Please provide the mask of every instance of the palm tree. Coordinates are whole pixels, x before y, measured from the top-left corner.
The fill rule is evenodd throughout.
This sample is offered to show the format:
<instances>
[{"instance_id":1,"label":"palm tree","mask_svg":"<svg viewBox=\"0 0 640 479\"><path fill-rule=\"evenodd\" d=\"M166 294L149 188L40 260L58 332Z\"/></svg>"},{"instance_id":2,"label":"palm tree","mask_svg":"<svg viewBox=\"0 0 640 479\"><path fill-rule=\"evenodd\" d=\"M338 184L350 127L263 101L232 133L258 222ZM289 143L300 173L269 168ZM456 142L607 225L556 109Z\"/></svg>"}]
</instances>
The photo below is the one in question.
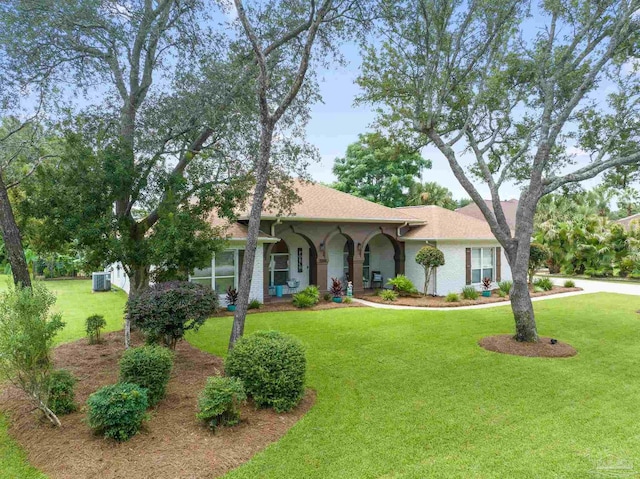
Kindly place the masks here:
<instances>
[{"instance_id":1,"label":"palm tree","mask_svg":"<svg viewBox=\"0 0 640 479\"><path fill-rule=\"evenodd\" d=\"M419 183L415 183L410 187L407 202L407 206L429 205L434 205L449 209L454 210L458 207L458 203L453 198L452 192L447 188L435 182L427 182L423 184Z\"/></svg>"}]
</instances>

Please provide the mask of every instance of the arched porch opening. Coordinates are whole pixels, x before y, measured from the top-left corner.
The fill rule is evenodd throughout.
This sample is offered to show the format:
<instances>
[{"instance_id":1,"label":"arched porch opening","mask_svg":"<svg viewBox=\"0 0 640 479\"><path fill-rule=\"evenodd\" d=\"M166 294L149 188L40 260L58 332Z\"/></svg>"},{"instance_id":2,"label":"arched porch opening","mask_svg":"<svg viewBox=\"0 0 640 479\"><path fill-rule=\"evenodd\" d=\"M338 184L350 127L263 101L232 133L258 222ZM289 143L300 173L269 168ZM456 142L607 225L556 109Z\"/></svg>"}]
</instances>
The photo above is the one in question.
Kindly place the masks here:
<instances>
[{"instance_id":1,"label":"arched porch opening","mask_svg":"<svg viewBox=\"0 0 640 479\"><path fill-rule=\"evenodd\" d=\"M364 287L367 289L375 287L385 287L388 280L395 277L400 274L404 274L404 249L401 244L394 238L381 232L370 236L366 241L363 250L364 261L363 266ZM374 275L380 275L382 278L380 282L373 283Z\"/></svg>"},{"instance_id":2,"label":"arched porch opening","mask_svg":"<svg viewBox=\"0 0 640 479\"><path fill-rule=\"evenodd\" d=\"M331 287L332 278L337 278L342 282L345 289L347 284L354 276L354 242L352 238L342 233L339 233L332 236L329 241L325 244L326 256L328 260L327 271L327 289Z\"/></svg>"}]
</instances>

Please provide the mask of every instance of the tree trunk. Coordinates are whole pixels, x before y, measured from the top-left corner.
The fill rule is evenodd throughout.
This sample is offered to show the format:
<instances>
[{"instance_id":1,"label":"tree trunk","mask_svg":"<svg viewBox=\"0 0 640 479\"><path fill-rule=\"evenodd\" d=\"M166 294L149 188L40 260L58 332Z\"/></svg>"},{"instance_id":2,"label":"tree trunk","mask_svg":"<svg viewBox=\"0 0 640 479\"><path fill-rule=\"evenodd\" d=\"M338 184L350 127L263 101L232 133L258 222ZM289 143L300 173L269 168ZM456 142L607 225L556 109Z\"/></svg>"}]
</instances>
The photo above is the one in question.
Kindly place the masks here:
<instances>
[{"instance_id":1,"label":"tree trunk","mask_svg":"<svg viewBox=\"0 0 640 479\"><path fill-rule=\"evenodd\" d=\"M137 265L131 267L133 274L129 276L130 284L129 297L135 297L141 292L149 286L149 267ZM131 323L128 314L125 314L124 322L125 344L126 349L130 348Z\"/></svg>"},{"instance_id":2,"label":"tree trunk","mask_svg":"<svg viewBox=\"0 0 640 479\"><path fill-rule=\"evenodd\" d=\"M243 335L248 305L257 246L257 239L259 231L261 215L267 186L269 171L269 164L273 131L272 125L263 125L261 136L260 156L256 171L256 182L248 225L247 241L240 279L237 304L229 344L229 350L233 349L236 342Z\"/></svg>"},{"instance_id":3,"label":"tree trunk","mask_svg":"<svg viewBox=\"0 0 640 479\"><path fill-rule=\"evenodd\" d=\"M515 340L522 342L538 342L538 337L537 330L532 302L530 296L526 277L519 274L513 276L513 283L510 295L511 305L516 327Z\"/></svg>"},{"instance_id":4,"label":"tree trunk","mask_svg":"<svg viewBox=\"0 0 640 479\"><path fill-rule=\"evenodd\" d=\"M5 249L12 272L14 283L23 287L31 287L31 280L25 256L19 229L16 223L12 208L4 180L0 174L0 231L5 245Z\"/></svg>"}]
</instances>

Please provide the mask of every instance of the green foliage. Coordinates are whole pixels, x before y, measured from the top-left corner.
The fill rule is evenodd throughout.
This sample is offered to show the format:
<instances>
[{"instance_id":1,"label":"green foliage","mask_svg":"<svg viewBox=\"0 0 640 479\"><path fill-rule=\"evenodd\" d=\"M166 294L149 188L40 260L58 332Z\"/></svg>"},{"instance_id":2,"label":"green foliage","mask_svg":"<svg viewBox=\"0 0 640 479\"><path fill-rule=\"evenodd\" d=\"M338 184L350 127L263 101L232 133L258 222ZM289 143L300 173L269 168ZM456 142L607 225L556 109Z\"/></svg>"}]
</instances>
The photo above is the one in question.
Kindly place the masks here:
<instances>
[{"instance_id":1,"label":"green foliage","mask_svg":"<svg viewBox=\"0 0 640 479\"><path fill-rule=\"evenodd\" d=\"M545 291L549 291L553 289L553 283L550 278L539 278L534 281L533 285L536 287L540 288Z\"/></svg>"},{"instance_id":2,"label":"green foliage","mask_svg":"<svg viewBox=\"0 0 640 479\"><path fill-rule=\"evenodd\" d=\"M75 402L74 388L77 380L69 371L62 369L52 371L49 377L49 408L57 415L67 414L73 412L77 409Z\"/></svg>"},{"instance_id":3,"label":"green foliage","mask_svg":"<svg viewBox=\"0 0 640 479\"><path fill-rule=\"evenodd\" d=\"M117 441L126 441L137 433L142 423L147 417L146 411L148 404L147 391L136 384L119 383L114 385L105 386L89 396L87 403L87 424L96 432Z\"/></svg>"},{"instance_id":4,"label":"green foliage","mask_svg":"<svg viewBox=\"0 0 640 479\"><path fill-rule=\"evenodd\" d=\"M423 292L427 296L429 283L433 272L436 268L445 264L445 261L443 252L434 246L430 245L425 245L417 252L415 259L416 263L422 266L424 270L425 277Z\"/></svg>"},{"instance_id":5,"label":"green foliage","mask_svg":"<svg viewBox=\"0 0 640 479\"><path fill-rule=\"evenodd\" d=\"M572 280L566 280L564 283L564 287L567 288L574 288L575 286L575 282Z\"/></svg>"},{"instance_id":6,"label":"green foliage","mask_svg":"<svg viewBox=\"0 0 640 479\"><path fill-rule=\"evenodd\" d=\"M411 281L407 276L403 275L397 275L396 277L388 280L387 285L392 286L394 291L398 292L401 296L410 294L417 293L417 290Z\"/></svg>"},{"instance_id":7,"label":"green foliage","mask_svg":"<svg viewBox=\"0 0 640 479\"><path fill-rule=\"evenodd\" d=\"M462 298L465 299L470 300L474 300L478 299L479 295L478 291L472 286L468 285L468 286L463 287L461 294Z\"/></svg>"},{"instance_id":8,"label":"green foliage","mask_svg":"<svg viewBox=\"0 0 640 479\"><path fill-rule=\"evenodd\" d=\"M173 353L167 349L161 346L145 346L143 347L131 348L125 351L119 363L120 369L120 374L119 381L123 383L135 384L147 390L148 405L151 407L155 405L164 398L168 382L170 378L173 365Z\"/></svg>"},{"instance_id":9,"label":"green foliage","mask_svg":"<svg viewBox=\"0 0 640 479\"><path fill-rule=\"evenodd\" d=\"M459 302L460 300L460 298L458 294L453 292L452 293L448 293L444 300L447 302Z\"/></svg>"},{"instance_id":10,"label":"green foliage","mask_svg":"<svg viewBox=\"0 0 640 479\"><path fill-rule=\"evenodd\" d=\"M545 291L546 290L539 286L534 286L533 288L533 292L536 293L540 293Z\"/></svg>"},{"instance_id":11,"label":"green foliage","mask_svg":"<svg viewBox=\"0 0 640 479\"><path fill-rule=\"evenodd\" d=\"M407 145L393 141L379 133L369 133L359 135L359 141L348 146L345 157L336 159L333 170L338 180L333 186L337 189L390 207L405 206L406 197L405 190L410 187L419 176L422 169L431 167L431 161L423 159L418 151Z\"/></svg>"},{"instance_id":12,"label":"green foliage","mask_svg":"<svg viewBox=\"0 0 640 479\"><path fill-rule=\"evenodd\" d=\"M531 282L536 271L538 269L542 267L550 257L550 253L549 249L545 246L539 243L531 243L530 248L529 264L528 265L529 282Z\"/></svg>"},{"instance_id":13,"label":"green foliage","mask_svg":"<svg viewBox=\"0 0 640 479\"><path fill-rule=\"evenodd\" d=\"M421 183L417 182L410 186L406 205L410 206L427 205L433 205L452 210L463 207L470 203L471 199L462 199L457 201L453 199L453 194L449 189L435 182L431 182Z\"/></svg>"},{"instance_id":14,"label":"green foliage","mask_svg":"<svg viewBox=\"0 0 640 479\"><path fill-rule=\"evenodd\" d=\"M397 300L399 295L398 295L397 291L384 289L379 292L379 296L385 301L392 302Z\"/></svg>"},{"instance_id":15,"label":"green foliage","mask_svg":"<svg viewBox=\"0 0 640 479\"><path fill-rule=\"evenodd\" d=\"M509 280L505 280L498 283L499 290L506 294L504 295L509 295L511 290L513 286L513 282Z\"/></svg>"},{"instance_id":16,"label":"green foliage","mask_svg":"<svg viewBox=\"0 0 640 479\"><path fill-rule=\"evenodd\" d=\"M240 420L239 406L246 401L246 394L244 386L241 380L233 377L216 377L208 377L205 388L200 394L198 400L198 411L196 415L197 418L207 423L210 428L215 430L218 426L229 426L237 424Z\"/></svg>"},{"instance_id":17,"label":"green foliage","mask_svg":"<svg viewBox=\"0 0 640 479\"><path fill-rule=\"evenodd\" d=\"M11 285L8 290L0 294L0 379L10 381L27 394L30 400L54 422L48 411L49 391L50 386L51 350L55 335L65 326L59 314L50 315L49 311L55 302L55 296L41 284L35 282L32 288L18 288Z\"/></svg>"},{"instance_id":18,"label":"green foliage","mask_svg":"<svg viewBox=\"0 0 640 479\"><path fill-rule=\"evenodd\" d=\"M257 299L251 299L248 305L248 309L252 310L253 309L259 309L262 307L262 303Z\"/></svg>"},{"instance_id":19,"label":"green foliage","mask_svg":"<svg viewBox=\"0 0 640 479\"><path fill-rule=\"evenodd\" d=\"M175 349L176 342L184 337L185 332L189 330L196 330L218 309L218 300L216 292L199 284L181 281L158 283L148 288L137 295L129 297L126 309L132 324L136 326L153 340L162 340L166 346Z\"/></svg>"},{"instance_id":20,"label":"green foliage","mask_svg":"<svg viewBox=\"0 0 640 479\"><path fill-rule=\"evenodd\" d=\"M332 295L328 292L323 295L323 297L324 301L329 302L327 301L331 301L332 297Z\"/></svg>"},{"instance_id":21,"label":"green foliage","mask_svg":"<svg viewBox=\"0 0 640 479\"><path fill-rule=\"evenodd\" d=\"M306 370L305 350L301 342L292 336L287 335L274 331L260 331L240 339L229 353L225 362L226 375L239 378L244 384L246 390L259 407L273 407L277 412L287 411L296 406L304 394L304 386Z\"/></svg>"},{"instance_id":22,"label":"green foliage","mask_svg":"<svg viewBox=\"0 0 640 479\"><path fill-rule=\"evenodd\" d=\"M337 278L331 278L332 283L330 289L331 296L337 298L342 297L343 293L343 289L342 282Z\"/></svg>"},{"instance_id":23,"label":"green foliage","mask_svg":"<svg viewBox=\"0 0 640 479\"><path fill-rule=\"evenodd\" d=\"M353 303L353 299L351 297L347 296L345 296L342 301L345 304L349 304Z\"/></svg>"},{"instance_id":24,"label":"green foliage","mask_svg":"<svg viewBox=\"0 0 640 479\"><path fill-rule=\"evenodd\" d=\"M308 308L314 306L318 303L320 298L320 294L317 286L311 285L305 288L300 292L293 295L293 305L299 308Z\"/></svg>"},{"instance_id":25,"label":"green foliage","mask_svg":"<svg viewBox=\"0 0 640 479\"><path fill-rule=\"evenodd\" d=\"M95 344L101 342L101 331L106 325L106 321L103 315L92 315L87 318L85 323L86 327L85 327L88 340L89 344Z\"/></svg>"},{"instance_id":26,"label":"green foliage","mask_svg":"<svg viewBox=\"0 0 640 479\"><path fill-rule=\"evenodd\" d=\"M497 294L500 298L504 298L507 297L508 293L507 293L501 289L498 289Z\"/></svg>"}]
</instances>

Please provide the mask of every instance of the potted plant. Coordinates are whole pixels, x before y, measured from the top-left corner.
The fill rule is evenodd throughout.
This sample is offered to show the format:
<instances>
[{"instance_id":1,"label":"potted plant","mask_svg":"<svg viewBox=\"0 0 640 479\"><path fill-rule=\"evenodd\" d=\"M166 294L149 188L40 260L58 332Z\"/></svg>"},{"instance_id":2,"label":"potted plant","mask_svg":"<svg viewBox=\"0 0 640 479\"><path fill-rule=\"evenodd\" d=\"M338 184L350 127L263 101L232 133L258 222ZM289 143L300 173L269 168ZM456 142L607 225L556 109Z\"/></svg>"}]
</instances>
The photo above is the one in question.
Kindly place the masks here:
<instances>
[{"instance_id":1,"label":"potted plant","mask_svg":"<svg viewBox=\"0 0 640 479\"><path fill-rule=\"evenodd\" d=\"M229 287L226 294L227 308L228 311L235 311L238 298L238 293L236 289L231 287Z\"/></svg>"},{"instance_id":2,"label":"potted plant","mask_svg":"<svg viewBox=\"0 0 640 479\"><path fill-rule=\"evenodd\" d=\"M333 298L333 302L337 303L341 303L343 294L342 283L339 279L335 278L332 278L332 284L330 289L330 293L331 293Z\"/></svg>"},{"instance_id":3,"label":"potted plant","mask_svg":"<svg viewBox=\"0 0 640 479\"><path fill-rule=\"evenodd\" d=\"M491 286L492 282L491 278L487 277L485 277L482 281L483 288L482 295L484 297L490 297L491 295Z\"/></svg>"}]
</instances>

